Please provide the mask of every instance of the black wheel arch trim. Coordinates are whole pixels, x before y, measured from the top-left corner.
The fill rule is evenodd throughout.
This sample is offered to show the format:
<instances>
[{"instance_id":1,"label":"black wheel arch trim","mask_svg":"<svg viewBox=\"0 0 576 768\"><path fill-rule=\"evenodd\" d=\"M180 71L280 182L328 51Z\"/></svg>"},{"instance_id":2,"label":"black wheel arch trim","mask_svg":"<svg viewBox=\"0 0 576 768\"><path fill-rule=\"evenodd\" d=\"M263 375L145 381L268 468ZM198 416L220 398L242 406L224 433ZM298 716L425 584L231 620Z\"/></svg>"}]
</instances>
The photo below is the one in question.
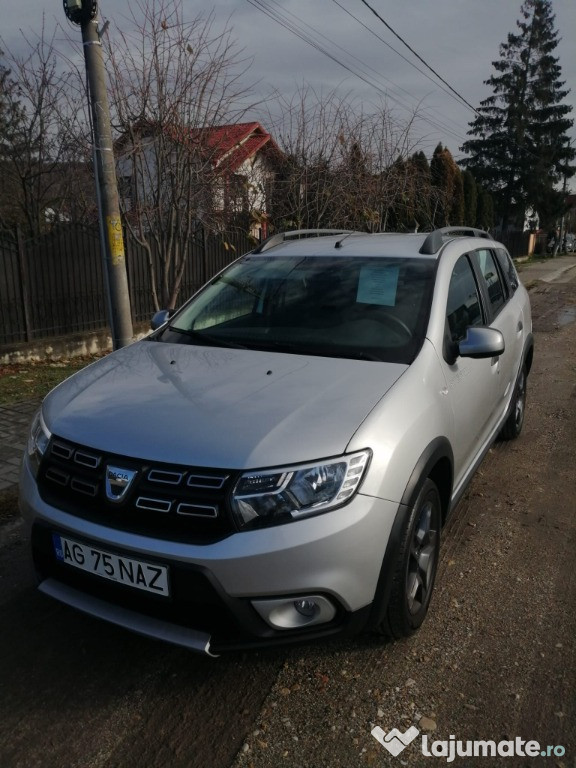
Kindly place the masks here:
<instances>
[{"instance_id":1,"label":"black wheel arch trim","mask_svg":"<svg viewBox=\"0 0 576 768\"><path fill-rule=\"evenodd\" d=\"M419 493L427 478L431 477L437 484L435 468L442 465L449 466L449 480L445 481L443 488L438 488L442 504L442 514L444 520L449 508L453 477L453 454L451 446L446 437L436 437L422 453L413 470L398 507L387 544L369 618L366 627L367 631L376 629L381 623L385 615L390 597L392 582L392 577L396 562L397 553L401 543L404 530L409 518L410 511Z\"/></svg>"},{"instance_id":2,"label":"black wheel arch trim","mask_svg":"<svg viewBox=\"0 0 576 768\"><path fill-rule=\"evenodd\" d=\"M515 389L523 368L526 368L526 375L529 374L532 366L534 350L534 341L533 334L529 333L526 339L521 360L514 383L514 387ZM513 390L511 399L503 419L501 424L504 425L515 405L514 398L514 392Z\"/></svg>"},{"instance_id":3,"label":"black wheel arch trim","mask_svg":"<svg viewBox=\"0 0 576 768\"><path fill-rule=\"evenodd\" d=\"M526 367L527 373L529 373L531 369L532 365L534 350L534 338L532 332L527 335L524 347L522 358L522 362Z\"/></svg>"},{"instance_id":4,"label":"black wheel arch trim","mask_svg":"<svg viewBox=\"0 0 576 768\"><path fill-rule=\"evenodd\" d=\"M449 468L449 477L447 483L440 483L435 481L439 488L444 516L448 507L448 502L451 492L453 477L453 452L449 440L445 437L436 437L425 449L418 460L413 470L401 500L401 505L411 507L427 477L435 478L434 469L441 463L447 464ZM446 489L449 494L446 496ZM449 487L440 487L442 485Z\"/></svg>"}]
</instances>

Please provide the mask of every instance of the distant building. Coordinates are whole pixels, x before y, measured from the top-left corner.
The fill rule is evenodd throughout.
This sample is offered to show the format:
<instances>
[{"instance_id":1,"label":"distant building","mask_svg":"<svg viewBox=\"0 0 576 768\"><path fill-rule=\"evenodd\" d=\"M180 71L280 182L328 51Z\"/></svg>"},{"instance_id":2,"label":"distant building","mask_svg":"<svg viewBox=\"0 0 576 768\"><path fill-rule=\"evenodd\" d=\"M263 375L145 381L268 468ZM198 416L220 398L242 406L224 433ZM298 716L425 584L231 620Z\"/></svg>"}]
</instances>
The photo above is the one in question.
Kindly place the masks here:
<instances>
[{"instance_id":1,"label":"distant building","mask_svg":"<svg viewBox=\"0 0 576 768\"><path fill-rule=\"evenodd\" d=\"M139 208L167 203L162 195L174 194L174 188L162 180L171 172L175 178L186 179L195 188L186 190L186 204L195 208L197 218L212 228L225 228L230 221L243 216L250 233L259 239L267 236L271 189L281 152L271 136L257 121L195 129L167 129L155 124L147 123L137 126L116 144L117 170L120 197L127 215Z\"/></svg>"}]
</instances>

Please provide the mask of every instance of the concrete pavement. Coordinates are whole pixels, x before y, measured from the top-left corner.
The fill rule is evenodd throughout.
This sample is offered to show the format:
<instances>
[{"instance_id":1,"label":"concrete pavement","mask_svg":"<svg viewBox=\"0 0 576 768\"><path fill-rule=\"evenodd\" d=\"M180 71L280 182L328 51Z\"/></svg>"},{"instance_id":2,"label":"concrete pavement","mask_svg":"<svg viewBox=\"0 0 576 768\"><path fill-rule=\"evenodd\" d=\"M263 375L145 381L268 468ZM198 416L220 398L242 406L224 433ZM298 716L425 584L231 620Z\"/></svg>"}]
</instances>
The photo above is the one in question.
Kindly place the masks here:
<instances>
[{"instance_id":1,"label":"concrete pavement","mask_svg":"<svg viewBox=\"0 0 576 768\"><path fill-rule=\"evenodd\" d=\"M539 280L550 283L555 282L565 282L574 278L576 266L576 254L571 254L548 259L537 261L518 262L516 265L522 281L529 288L532 281Z\"/></svg>"},{"instance_id":2,"label":"concrete pavement","mask_svg":"<svg viewBox=\"0 0 576 768\"><path fill-rule=\"evenodd\" d=\"M25 448L30 421L34 412L38 406L39 400L21 402L14 405L0 405L0 491L6 490L13 487L18 481L19 468L22 455ZM518 263L518 268L522 282L529 287L536 281L553 282L565 282L574 278L576 274L576 255L567 255L535 262Z\"/></svg>"}]
</instances>

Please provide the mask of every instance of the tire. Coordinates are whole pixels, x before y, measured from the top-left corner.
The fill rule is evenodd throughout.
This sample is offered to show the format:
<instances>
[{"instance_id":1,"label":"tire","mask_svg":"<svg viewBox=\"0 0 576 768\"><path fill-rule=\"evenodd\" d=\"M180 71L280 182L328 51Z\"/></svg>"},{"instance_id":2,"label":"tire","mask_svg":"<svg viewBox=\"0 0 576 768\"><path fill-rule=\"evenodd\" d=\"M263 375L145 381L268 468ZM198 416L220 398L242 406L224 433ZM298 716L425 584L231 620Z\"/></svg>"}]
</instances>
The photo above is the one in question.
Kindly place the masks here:
<instances>
[{"instance_id":1,"label":"tire","mask_svg":"<svg viewBox=\"0 0 576 768\"><path fill-rule=\"evenodd\" d=\"M427 613L434 585L439 556L440 532L442 518L440 497L436 484L428 477L419 492L416 500L411 509L397 555L389 601L384 619L378 629L379 634L398 639L412 635L422 624Z\"/></svg>"},{"instance_id":2,"label":"tire","mask_svg":"<svg viewBox=\"0 0 576 768\"><path fill-rule=\"evenodd\" d=\"M521 433L524 421L527 390L527 370L525 365L523 365L516 383L510 412L500 434L501 439L506 440L516 439Z\"/></svg>"}]
</instances>

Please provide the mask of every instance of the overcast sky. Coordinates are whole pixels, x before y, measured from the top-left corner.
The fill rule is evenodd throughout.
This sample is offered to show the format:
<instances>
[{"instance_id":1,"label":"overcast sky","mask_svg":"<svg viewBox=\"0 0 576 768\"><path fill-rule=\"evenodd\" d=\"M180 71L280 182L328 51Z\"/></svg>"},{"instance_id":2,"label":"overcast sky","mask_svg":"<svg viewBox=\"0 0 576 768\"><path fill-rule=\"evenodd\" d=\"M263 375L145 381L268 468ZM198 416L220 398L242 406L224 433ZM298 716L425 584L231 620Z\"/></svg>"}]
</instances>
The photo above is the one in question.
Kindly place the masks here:
<instances>
[{"instance_id":1,"label":"overcast sky","mask_svg":"<svg viewBox=\"0 0 576 768\"><path fill-rule=\"evenodd\" d=\"M354 96L369 112L371 103L381 101L385 94L398 119L405 121L418 104L423 118L416 128L421 147L429 156L440 140L458 157L473 112L441 89L433 75L370 11L360 0L266 0L267 7L280 11L294 24L318 41L334 58L329 58L271 19L247 0L222 0L214 4L192 0L183 0L191 19L214 9L217 24L229 24L237 44L253 62L248 76L264 97L274 89L286 94L293 93L302 82L327 90L336 87ZM401 37L473 107L491 93L482 83L493 73L492 62L499 57L499 46L510 32L515 32L523 0L369 0L370 4ZM19 46L19 29L32 37L39 32L44 11L47 28L60 22L72 36L76 30L64 22L61 0L22 0L18 3L3 1L1 35L11 49ZM554 0L556 27L562 38L556 52L562 68L562 76L571 92L564 102L576 107L576 0ZM100 16L110 19L112 25L124 25L128 0L100 0ZM370 84L340 65L337 61L368 79Z\"/></svg>"}]
</instances>

